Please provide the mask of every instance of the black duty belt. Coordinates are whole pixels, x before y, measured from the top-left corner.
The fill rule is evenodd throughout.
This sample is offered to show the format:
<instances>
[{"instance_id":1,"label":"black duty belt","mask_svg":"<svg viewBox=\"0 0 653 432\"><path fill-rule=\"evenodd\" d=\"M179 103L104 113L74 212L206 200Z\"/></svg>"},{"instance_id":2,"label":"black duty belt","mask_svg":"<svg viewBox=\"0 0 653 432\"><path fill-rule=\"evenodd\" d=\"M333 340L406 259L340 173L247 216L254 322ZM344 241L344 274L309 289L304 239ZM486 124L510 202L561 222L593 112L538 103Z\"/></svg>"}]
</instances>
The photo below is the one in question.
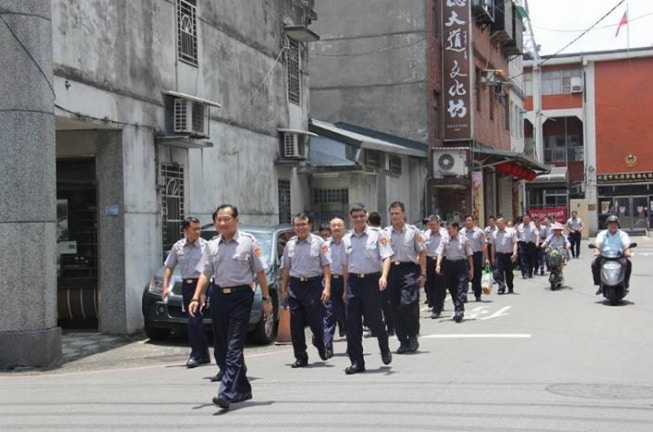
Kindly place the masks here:
<instances>
[{"instance_id":1,"label":"black duty belt","mask_svg":"<svg viewBox=\"0 0 653 432\"><path fill-rule=\"evenodd\" d=\"M247 289L252 289L250 285L238 285L236 286L226 287L220 286L216 286L217 289L223 294L230 294L239 291Z\"/></svg>"},{"instance_id":2,"label":"black duty belt","mask_svg":"<svg viewBox=\"0 0 653 432\"><path fill-rule=\"evenodd\" d=\"M358 279L372 278L376 278L380 277L380 272L376 272L372 273L349 273L349 276Z\"/></svg>"},{"instance_id":3,"label":"black duty belt","mask_svg":"<svg viewBox=\"0 0 653 432\"><path fill-rule=\"evenodd\" d=\"M302 276L297 277L291 276L291 278L290 279L295 281L298 282L312 282L322 280L323 276L308 277Z\"/></svg>"},{"instance_id":4,"label":"black duty belt","mask_svg":"<svg viewBox=\"0 0 653 432\"><path fill-rule=\"evenodd\" d=\"M466 261L466 259L464 258L447 258L448 261L454 263L456 263Z\"/></svg>"},{"instance_id":5,"label":"black duty belt","mask_svg":"<svg viewBox=\"0 0 653 432\"><path fill-rule=\"evenodd\" d=\"M182 283L187 284L196 284L198 282L198 278L187 278L182 280Z\"/></svg>"},{"instance_id":6,"label":"black duty belt","mask_svg":"<svg viewBox=\"0 0 653 432\"><path fill-rule=\"evenodd\" d=\"M435 260L438 258L435 256L426 256L427 260Z\"/></svg>"},{"instance_id":7,"label":"black duty belt","mask_svg":"<svg viewBox=\"0 0 653 432\"><path fill-rule=\"evenodd\" d=\"M331 277L333 279L338 280L336 279L341 279L342 277L342 275L336 274L332 274Z\"/></svg>"}]
</instances>

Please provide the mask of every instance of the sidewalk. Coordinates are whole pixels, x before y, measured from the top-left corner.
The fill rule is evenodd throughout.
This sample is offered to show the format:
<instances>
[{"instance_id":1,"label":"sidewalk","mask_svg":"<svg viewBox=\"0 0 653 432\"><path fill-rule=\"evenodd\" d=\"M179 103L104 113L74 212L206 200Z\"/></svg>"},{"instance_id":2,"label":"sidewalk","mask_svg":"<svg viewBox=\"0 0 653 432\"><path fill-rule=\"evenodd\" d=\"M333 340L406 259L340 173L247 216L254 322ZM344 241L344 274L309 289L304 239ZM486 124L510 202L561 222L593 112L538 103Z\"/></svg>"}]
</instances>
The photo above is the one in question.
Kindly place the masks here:
<instances>
[{"instance_id":1,"label":"sidewalk","mask_svg":"<svg viewBox=\"0 0 653 432\"><path fill-rule=\"evenodd\" d=\"M119 335L108 335L93 331L69 330L63 330L62 337L62 364L95 354L113 349L132 342L145 339L144 335L125 336Z\"/></svg>"}]
</instances>

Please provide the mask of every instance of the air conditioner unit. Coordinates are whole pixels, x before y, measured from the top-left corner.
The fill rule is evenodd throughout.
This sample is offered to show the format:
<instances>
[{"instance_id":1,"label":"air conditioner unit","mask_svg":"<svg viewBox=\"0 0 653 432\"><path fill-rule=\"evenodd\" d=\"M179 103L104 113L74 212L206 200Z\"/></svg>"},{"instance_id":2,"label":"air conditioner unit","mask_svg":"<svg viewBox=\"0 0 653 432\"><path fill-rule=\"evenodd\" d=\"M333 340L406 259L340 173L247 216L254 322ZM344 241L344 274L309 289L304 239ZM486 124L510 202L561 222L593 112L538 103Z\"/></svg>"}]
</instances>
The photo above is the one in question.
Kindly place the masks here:
<instances>
[{"instance_id":1,"label":"air conditioner unit","mask_svg":"<svg viewBox=\"0 0 653 432\"><path fill-rule=\"evenodd\" d=\"M209 136L208 123L208 113L206 104L181 98L174 98L174 104L173 121L175 133L179 133L188 134L192 136L206 138Z\"/></svg>"},{"instance_id":2,"label":"air conditioner unit","mask_svg":"<svg viewBox=\"0 0 653 432\"><path fill-rule=\"evenodd\" d=\"M434 164L433 171L435 177L454 176L466 176L468 172L467 150L463 149L452 149L443 148L439 149L435 149L433 161Z\"/></svg>"},{"instance_id":3,"label":"air conditioner unit","mask_svg":"<svg viewBox=\"0 0 653 432\"><path fill-rule=\"evenodd\" d=\"M571 77L570 82L570 92L573 93L582 93L583 91L583 83L581 78L579 77Z\"/></svg>"},{"instance_id":4,"label":"air conditioner unit","mask_svg":"<svg viewBox=\"0 0 653 432\"><path fill-rule=\"evenodd\" d=\"M305 142L305 135L301 135L296 133L286 132L283 135L283 154L284 158L289 159L306 159Z\"/></svg>"}]
</instances>

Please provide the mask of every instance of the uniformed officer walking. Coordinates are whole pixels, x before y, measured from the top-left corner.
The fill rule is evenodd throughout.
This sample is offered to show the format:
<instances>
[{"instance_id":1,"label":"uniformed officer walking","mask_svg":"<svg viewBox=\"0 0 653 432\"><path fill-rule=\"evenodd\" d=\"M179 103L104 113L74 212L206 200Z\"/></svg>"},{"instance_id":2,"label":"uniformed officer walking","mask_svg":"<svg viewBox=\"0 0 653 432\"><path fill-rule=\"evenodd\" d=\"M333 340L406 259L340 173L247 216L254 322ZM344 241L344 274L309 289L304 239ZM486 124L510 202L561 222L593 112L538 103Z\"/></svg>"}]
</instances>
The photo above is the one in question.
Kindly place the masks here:
<instances>
[{"instance_id":1,"label":"uniformed officer walking","mask_svg":"<svg viewBox=\"0 0 653 432\"><path fill-rule=\"evenodd\" d=\"M293 224L296 235L289 240L284 248L281 264L282 272L281 291L282 299L288 302L290 310L290 318L291 336L295 360L291 365L292 369L308 365L308 356L304 330L307 322L313 334L312 342L318 351L319 357L323 360L328 360L324 337L324 331L325 303L329 302L331 286L331 272L330 268L331 260L329 249L322 238L310 232L312 227L310 217L303 213L293 216Z\"/></svg>"},{"instance_id":2,"label":"uniformed officer walking","mask_svg":"<svg viewBox=\"0 0 653 432\"><path fill-rule=\"evenodd\" d=\"M460 234L466 237L471 244L473 265L474 272L471 281L473 293L477 302L481 300L482 288L481 284L482 270L484 264L489 264L486 239L484 231L476 225L477 219L471 215L465 215L465 226L460 230Z\"/></svg>"},{"instance_id":3,"label":"uniformed officer walking","mask_svg":"<svg viewBox=\"0 0 653 432\"><path fill-rule=\"evenodd\" d=\"M577 215L577 211L572 211L571 216L566 222L565 227L568 229L569 233L568 239L571 244L571 250L573 258L579 258L580 252L580 246L581 240L582 230L584 226L583 221Z\"/></svg>"},{"instance_id":4,"label":"uniformed officer walking","mask_svg":"<svg viewBox=\"0 0 653 432\"><path fill-rule=\"evenodd\" d=\"M517 260L518 246L517 234L513 228L507 227L505 220L501 217L496 220L497 228L490 237L490 242L492 246L492 261L495 268L495 280L499 286L498 290L498 294L504 294L507 288L509 293L514 293L514 284L513 263Z\"/></svg>"},{"instance_id":5,"label":"uniformed officer walking","mask_svg":"<svg viewBox=\"0 0 653 432\"><path fill-rule=\"evenodd\" d=\"M446 287L443 274L436 273L437 249L443 239L448 235L446 229L441 226L441 220L439 216L435 215L429 215L427 225L428 229L424 232L424 242L426 249L426 276L425 291L427 296L428 304L432 311L431 316L432 319L439 318L443 309L444 302L446 295Z\"/></svg>"},{"instance_id":6,"label":"uniformed officer walking","mask_svg":"<svg viewBox=\"0 0 653 432\"><path fill-rule=\"evenodd\" d=\"M182 298L184 310L188 311L190 302L194 295L200 273L196 268L207 246L207 241L200 237L201 230L200 221L196 218L190 217L183 220L181 226L185 238L178 241L172 247L164 264L165 268L163 279L163 298L168 297L170 280L175 267L179 266L182 279ZM207 339L203 323L203 315L200 311L196 316L188 315L188 339L192 350L186 364L187 368L193 368L210 362Z\"/></svg>"},{"instance_id":7,"label":"uniformed officer walking","mask_svg":"<svg viewBox=\"0 0 653 432\"><path fill-rule=\"evenodd\" d=\"M393 251L392 263L390 268L388 280L388 288L393 320L397 337L400 343L397 353L401 354L417 351L419 346L418 339L420 325L419 320L419 290L423 287L426 280L426 259L424 239L415 226L406 224L405 207L402 202L396 201L389 206L389 211L391 223L385 230L390 238L390 245Z\"/></svg>"},{"instance_id":8,"label":"uniformed officer walking","mask_svg":"<svg viewBox=\"0 0 653 432\"><path fill-rule=\"evenodd\" d=\"M393 253L387 236L383 231L369 227L366 223L366 210L362 204L355 204L350 209L349 214L353 229L343 237L343 246L341 250L341 259L346 288L346 311L347 351L351 364L345 370L345 374L355 374L365 371L362 342L362 329L363 319L374 335L378 340L382 361L386 365L391 363L392 357L388 342L388 336L381 316L382 300L381 292L386 289L391 257Z\"/></svg>"},{"instance_id":9,"label":"uniformed officer walking","mask_svg":"<svg viewBox=\"0 0 653 432\"><path fill-rule=\"evenodd\" d=\"M516 227L519 243L521 248L519 250L522 275L524 279L528 278L532 278L537 265L537 249L540 243L539 233L533 222L530 219L530 215L526 214L522 217L522 222Z\"/></svg>"},{"instance_id":10,"label":"uniformed officer walking","mask_svg":"<svg viewBox=\"0 0 653 432\"><path fill-rule=\"evenodd\" d=\"M341 327L341 334L344 329L345 314L344 293L344 281L341 257L342 239L345 233L345 225L343 220L339 218L333 218L329 223L331 235L330 239L325 242L329 248L332 260L330 269L331 271L331 287L330 298L326 305L324 321L324 335L327 359L333 356L333 342L336 326L339 322Z\"/></svg>"},{"instance_id":11,"label":"uniformed officer walking","mask_svg":"<svg viewBox=\"0 0 653 432\"><path fill-rule=\"evenodd\" d=\"M261 289L264 315L268 318L272 311L267 280L265 274L266 266L262 259L262 251L252 235L238 229L238 209L229 203L217 207L214 221L219 233L218 237L210 241L197 267L201 272L197 287L189 308L191 315L195 315L202 306L202 297L212 277L214 288L211 300L211 307L216 309L215 319L219 319L217 330L221 333L221 337L215 339L224 345L215 350L224 353L224 374L221 381L217 396L213 398L213 403L223 409L229 409L230 403L240 402L252 398L251 386L245 374L243 352L254 296L253 284L255 275Z\"/></svg>"},{"instance_id":12,"label":"uniformed officer walking","mask_svg":"<svg viewBox=\"0 0 653 432\"><path fill-rule=\"evenodd\" d=\"M442 240L437 250L436 273L444 273L445 283L453 300L455 313L454 320L458 323L462 322L464 315L464 300L467 295L467 281L472 278L474 269L471 246L467 238L459 233L460 225L456 222L450 222L448 226L448 237Z\"/></svg>"}]
</instances>

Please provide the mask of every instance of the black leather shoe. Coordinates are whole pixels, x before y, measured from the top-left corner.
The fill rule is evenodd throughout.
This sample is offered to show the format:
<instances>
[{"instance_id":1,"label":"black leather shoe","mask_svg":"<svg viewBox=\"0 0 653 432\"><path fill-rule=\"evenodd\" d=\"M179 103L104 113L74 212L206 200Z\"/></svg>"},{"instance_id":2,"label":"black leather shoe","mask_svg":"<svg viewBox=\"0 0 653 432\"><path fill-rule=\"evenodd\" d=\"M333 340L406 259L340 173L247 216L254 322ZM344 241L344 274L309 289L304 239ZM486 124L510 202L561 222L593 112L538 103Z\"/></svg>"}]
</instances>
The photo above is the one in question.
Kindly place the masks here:
<instances>
[{"instance_id":1,"label":"black leather shoe","mask_svg":"<svg viewBox=\"0 0 653 432\"><path fill-rule=\"evenodd\" d=\"M242 394L238 394L235 398L231 400L231 402L236 403L241 402L252 399L253 396L251 392L249 392Z\"/></svg>"},{"instance_id":2,"label":"black leather shoe","mask_svg":"<svg viewBox=\"0 0 653 432\"><path fill-rule=\"evenodd\" d=\"M508 292L510 294L514 294L514 290L513 289L509 289Z\"/></svg>"},{"instance_id":3,"label":"black leather shoe","mask_svg":"<svg viewBox=\"0 0 653 432\"><path fill-rule=\"evenodd\" d=\"M431 319L436 319L440 317L440 314L438 313L432 312L431 315Z\"/></svg>"},{"instance_id":4,"label":"black leather shoe","mask_svg":"<svg viewBox=\"0 0 653 432\"><path fill-rule=\"evenodd\" d=\"M224 375L224 372L220 370L215 376L210 377L210 381L213 382L221 382L222 379Z\"/></svg>"},{"instance_id":5,"label":"black leather shoe","mask_svg":"<svg viewBox=\"0 0 653 432\"><path fill-rule=\"evenodd\" d=\"M304 367L308 364L308 360L306 359L298 359L293 363L291 364L291 368L299 368Z\"/></svg>"},{"instance_id":6,"label":"black leather shoe","mask_svg":"<svg viewBox=\"0 0 653 432\"><path fill-rule=\"evenodd\" d=\"M208 356L207 356L200 359L198 359L198 364L202 365L203 364L207 364L211 363L211 358Z\"/></svg>"},{"instance_id":7,"label":"black leather shoe","mask_svg":"<svg viewBox=\"0 0 653 432\"><path fill-rule=\"evenodd\" d=\"M365 372L365 368L364 366L354 365L350 365L352 366L348 366L345 370L345 373L348 375L356 374L357 373L361 373Z\"/></svg>"},{"instance_id":8,"label":"black leather shoe","mask_svg":"<svg viewBox=\"0 0 653 432\"><path fill-rule=\"evenodd\" d=\"M332 358L334 354L333 349L331 348L326 348L326 355L327 359Z\"/></svg>"},{"instance_id":9,"label":"black leather shoe","mask_svg":"<svg viewBox=\"0 0 653 432\"><path fill-rule=\"evenodd\" d=\"M388 350L387 352L383 353L381 353L381 358L384 365L389 365L392 361L392 355L390 351Z\"/></svg>"},{"instance_id":10,"label":"black leather shoe","mask_svg":"<svg viewBox=\"0 0 653 432\"><path fill-rule=\"evenodd\" d=\"M595 293L595 295L598 295L602 293L602 287L601 289L600 285Z\"/></svg>"},{"instance_id":11,"label":"black leather shoe","mask_svg":"<svg viewBox=\"0 0 653 432\"><path fill-rule=\"evenodd\" d=\"M475 299L476 302L480 302L481 300L481 296L476 296Z\"/></svg>"},{"instance_id":12,"label":"black leather shoe","mask_svg":"<svg viewBox=\"0 0 653 432\"><path fill-rule=\"evenodd\" d=\"M200 363L195 359L191 357L187 360L186 367L190 369L190 368L194 368L198 366L199 366Z\"/></svg>"},{"instance_id":13,"label":"black leather shoe","mask_svg":"<svg viewBox=\"0 0 653 432\"><path fill-rule=\"evenodd\" d=\"M418 338L415 336L413 336L409 338L408 345L408 352L415 352L418 350L419 346Z\"/></svg>"},{"instance_id":14,"label":"black leather shoe","mask_svg":"<svg viewBox=\"0 0 653 432\"><path fill-rule=\"evenodd\" d=\"M501 295L505 294L505 289L499 289L498 292L499 295Z\"/></svg>"},{"instance_id":15,"label":"black leather shoe","mask_svg":"<svg viewBox=\"0 0 653 432\"><path fill-rule=\"evenodd\" d=\"M410 351L408 347L407 344L401 343L399 347L396 352L398 354L404 354Z\"/></svg>"},{"instance_id":16,"label":"black leather shoe","mask_svg":"<svg viewBox=\"0 0 653 432\"><path fill-rule=\"evenodd\" d=\"M454 319L455 322L458 323L462 322L463 320L464 314L460 313L462 314L455 314Z\"/></svg>"},{"instance_id":17,"label":"black leather shoe","mask_svg":"<svg viewBox=\"0 0 653 432\"><path fill-rule=\"evenodd\" d=\"M329 358L327 352L326 348L323 346L316 348L318 349L318 353L321 360L325 361Z\"/></svg>"},{"instance_id":18,"label":"black leather shoe","mask_svg":"<svg viewBox=\"0 0 653 432\"><path fill-rule=\"evenodd\" d=\"M221 395L216 396L218 397L213 397L212 401L214 405L226 410L229 409L230 405L230 400L225 397Z\"/></svg>"}]
</instances>

